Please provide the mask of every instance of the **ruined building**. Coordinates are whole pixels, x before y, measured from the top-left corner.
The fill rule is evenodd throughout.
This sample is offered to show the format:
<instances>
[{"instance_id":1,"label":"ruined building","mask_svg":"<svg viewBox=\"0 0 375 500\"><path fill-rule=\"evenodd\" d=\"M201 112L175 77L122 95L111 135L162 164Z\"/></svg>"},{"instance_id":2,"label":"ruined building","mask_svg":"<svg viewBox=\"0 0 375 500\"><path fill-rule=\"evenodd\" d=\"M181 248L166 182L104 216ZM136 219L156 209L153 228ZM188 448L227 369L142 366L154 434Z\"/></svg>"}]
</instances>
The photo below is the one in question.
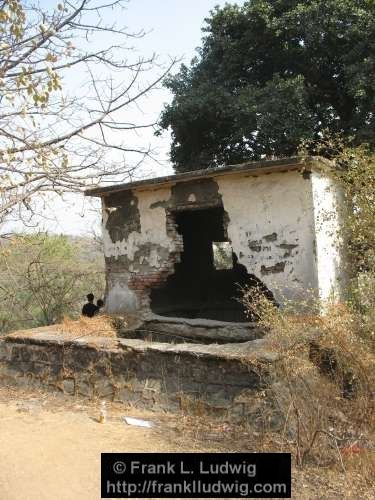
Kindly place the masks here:
<instances>
[{"instance_id":1,"label":"ruined building","mask_svg":"<svg viewBox=\"0 0 375 500\"><path fill-rule=\"evenodd\" d=\"M339 225L339 190L330 176L330 164L321 158L292 158L224 167L93 189L86 195L102 197L103 206L103 232L107 279L106 306L108 312L116 314L116 336L106 336L100 331L76 336L56 325L16 332L0 339L0 378L8 385L48 388L68 394L119 401L140 408L207 414L256 426L285 432L291 402L283 397L289 390L280 390L279 354L271 349L260 325L245 315L240 302L239 285L259 286L267 297L281 306L289 299L310 297L311 293L320 299L339 298L342 286L340 254L336 244ZM319 361L319 348L312 344L311 359ZM330 366L333 358L330 350L326 350Z\"/></svg>"},{"instance_id":2,"label":"ruined building","mask_svg":"<svg viewBox=\"0 0 375 500\"><path fill-rule=\"evenodd\" d=\"M309 157L256 162L197 171L92 189L85 195L101 197L103 209L103 233L107 280L106 307L109 313L133 313L142 317L204 319L239 323L248 321L238 300L239 294L238 284L260 285L270 299L282 305L287 299L304 298L312 293L322 300L339 297L341 280L339 251L337 247L337 230L339 226L339 192L329 174L329 162L321 158Z\"/></svg>"}]
</instances>

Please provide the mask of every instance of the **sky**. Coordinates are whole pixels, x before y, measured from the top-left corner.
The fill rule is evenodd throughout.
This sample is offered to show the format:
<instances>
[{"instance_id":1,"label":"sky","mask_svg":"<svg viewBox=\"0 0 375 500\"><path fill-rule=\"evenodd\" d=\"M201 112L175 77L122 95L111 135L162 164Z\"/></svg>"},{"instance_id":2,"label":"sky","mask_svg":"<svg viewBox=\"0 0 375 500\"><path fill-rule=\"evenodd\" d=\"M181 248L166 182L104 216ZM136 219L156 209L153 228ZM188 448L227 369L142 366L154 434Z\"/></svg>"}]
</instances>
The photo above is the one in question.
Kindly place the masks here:
<instances>
[{"instance_id":1,"label":"sky","mask_svg":"<svg viewBox=\"0 0 375 500\"><path fill-rule=\"evenodd\" d=\"M195 54L195 49L200 46L204 19L215 6L230 3L242 4L244 1L230 2L215 0L130 0L120 24L124 24L129 27L129 31L138 32L143 29L147 34L136 42L136 50L140 56L148 56L156 52L160 64L167 64L170 58L178 58L188 64ZM85 234L99 231L101 217L99 200L85 198L82 193L78 195L66 195L62 198L53 197L48 199L45 211L47 218L38 220L38 227L33 226L30 230L40 229L52 232L76 235ZM139 177L164 175L172 173L172 167L170 163L168 154L170 143L170 133L164 133L161 138L154 137L153 132L145 130L135 138L138 144L151 145L157 152L157 163L147 163L138 173ZM139 121L152 122L156 120L165 104L171 100L171 96L166 89L159 89L148 96L140 112ZM50 7L56 4L48 0L41 0L40 6ZM70 86L74 89L74 82L69 82ZM15 229L23 230L18 224Z\"/></svg>"}]
</instances>

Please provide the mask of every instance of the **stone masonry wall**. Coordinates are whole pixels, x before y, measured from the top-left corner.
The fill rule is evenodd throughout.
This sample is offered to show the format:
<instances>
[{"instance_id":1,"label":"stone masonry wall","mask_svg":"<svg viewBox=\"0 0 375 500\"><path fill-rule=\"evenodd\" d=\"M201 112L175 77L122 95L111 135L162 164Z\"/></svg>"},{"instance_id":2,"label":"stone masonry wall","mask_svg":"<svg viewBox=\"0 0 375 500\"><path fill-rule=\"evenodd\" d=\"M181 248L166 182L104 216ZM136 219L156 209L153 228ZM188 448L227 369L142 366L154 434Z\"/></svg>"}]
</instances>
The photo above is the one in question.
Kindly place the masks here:
<instances>
[{"instance_id":1,"label":"stone masonry wall","mask_svg":"<svg viewBox=\"0 0 375 500\"><path fill-rule=\"evenodd\" d=\"M149 409L165 409L175 411L200 408L217 416L229 415L244 418L255 411L254 399L263 386L261 374L250 364L243 362L243 354L239 355L233 346L208 346L194 344L178 345L145 342L141 340L92 338L69 341L48 327L14 334L0 341L0 382L6 384L55 390L70 394L111 399ZM242 352L250 351L264 357L261 347L262 341L258 340L240 344Z\"/></svg>"},{"instance_id":2,"label":"stone masonry wall","mask_svg":"<svg viewBox=\"0 0 375 500\"><path fill-rule=\"evenodd\" d=\"M183 250L183 243L182 236L178 234L176 224L173 216L171 212L166 209L166 233L174 245L174 249L170 251L166 259L161 265L159 269L146 271L132 274L128 282L129 289L134 291L137 296L141 310L147 310L149 307L150 299L149 297L151 288L157 288L163 285L170 274L174 273L174 265L180 261L180 255Z\"/></svg>"},{"instance_id":3,"label":"stone masonry wall","mask_svg":"<svg viewBox=\"0 0 375 500\"><path fill-rule=\"evenodd\" d=\"M106 303L108 312L112 313L148 311L149 307L149 292L151 288L161 286L170 274L174 272L174 264L179 261L180 256L183 246L182 236L178 234L172 214L164 205L171 195L170 189L160 189L156 191L146 191L135 194L129 192L112 195L103 200L103 235L107 282L107 292Z\"/></svg>"}]
</instances>

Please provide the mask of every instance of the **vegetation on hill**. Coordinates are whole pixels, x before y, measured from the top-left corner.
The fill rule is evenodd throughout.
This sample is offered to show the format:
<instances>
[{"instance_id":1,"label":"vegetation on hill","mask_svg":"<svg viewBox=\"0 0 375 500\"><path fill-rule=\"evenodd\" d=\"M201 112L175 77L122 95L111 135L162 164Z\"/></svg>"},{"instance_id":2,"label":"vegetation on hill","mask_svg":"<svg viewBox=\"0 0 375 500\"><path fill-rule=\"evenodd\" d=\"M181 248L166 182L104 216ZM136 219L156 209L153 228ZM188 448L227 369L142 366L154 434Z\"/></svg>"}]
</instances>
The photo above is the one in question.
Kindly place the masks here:
<instances>
[{"instance_id":1,"label":"vegetation on hill","mask_svg":"<svg viewBox=\"0 0 375 500\"><path fill-rule=\"evenodd\" d=\"M10 240L1 240L0 253L0 333L5 333L13 330L53 324L61 321L65 315L75 318L79 316L82 306L86 299L86 294L91 292L95 294L97 298L101 298L104 290L104 266L102 254L90 238L76 238L72 239L66 236L49 235L45 233L33 235L22 234L13 236Z\"/></svg>"}]
</instances>

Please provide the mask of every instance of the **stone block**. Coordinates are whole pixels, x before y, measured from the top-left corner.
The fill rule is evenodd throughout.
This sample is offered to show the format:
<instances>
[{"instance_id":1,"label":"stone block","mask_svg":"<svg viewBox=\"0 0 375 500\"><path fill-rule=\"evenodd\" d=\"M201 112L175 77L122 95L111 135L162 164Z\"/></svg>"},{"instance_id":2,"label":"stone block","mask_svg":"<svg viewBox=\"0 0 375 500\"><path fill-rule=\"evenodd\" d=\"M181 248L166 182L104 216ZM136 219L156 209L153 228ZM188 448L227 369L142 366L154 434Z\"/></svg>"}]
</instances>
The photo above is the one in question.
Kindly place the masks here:
<instances>
[{"instance_id":1,"label":"stone block","mask_svg":"<svg viewBox=\"0 0 375 500\"><path fill-rule=\"evenodd\" d=\"M142 394L131 390L128 388L124 387L119 390L117 394L115 399L124 402L124 403L133 404L138 401L142 398Z\"/></svg>"},{"instance_id":2,"label":"stone block","mask_svg":"<svg viewBox=\"0 0 375 500\"><path fill-rule=\"evenodd\" d=\"M96 381L95 386L95 394L99 397L107 398L112 397L114 396L116 391L114 386L112 382L111 382L106 379L102 379L104 380L100 380Z\"/></svg>"},{"instance_id":3,"label":"stone block","mask_svg":"<svg viewBox=\"0 0 375 500\"><path fill-rule=\"evenodd\" d=\"M63 392L67 394L74 395L75 393L75 383L74 379L65 379L63 382Z\"/></svg>"},{"instance_id":4,"label":"stone block","mask_svg":"<svg viewBox=\"0 0 375 500\"><path fill-rule=\"evenodd\" d=\"M155 392L158 393L162 391L162 383L160 379L149 378L145 380L144 391L149 391L155 393Z\"/></svg>"},{"instance_id":5,"label":"stone block","mask_svg":"<svg viewBox=\"0 0 375 500\"><path fill-rule=\"evenodd\" d=\"M51 366L48 364L38 362L34 362L32 365L32 372L38 377L42 379L48 379L51 375Z\"/></svg>"},{"instance_id":6,"label":"stone block","mask_svg":"<svg viewBox=\"0 0 375 500\"><path fill-rule=\"evenodd\" d=\"M94 390L93 386L89 382L80 380L76 382L77 392L79 395L91 398L94 396Z\"/></svg>"}]
</instances>

